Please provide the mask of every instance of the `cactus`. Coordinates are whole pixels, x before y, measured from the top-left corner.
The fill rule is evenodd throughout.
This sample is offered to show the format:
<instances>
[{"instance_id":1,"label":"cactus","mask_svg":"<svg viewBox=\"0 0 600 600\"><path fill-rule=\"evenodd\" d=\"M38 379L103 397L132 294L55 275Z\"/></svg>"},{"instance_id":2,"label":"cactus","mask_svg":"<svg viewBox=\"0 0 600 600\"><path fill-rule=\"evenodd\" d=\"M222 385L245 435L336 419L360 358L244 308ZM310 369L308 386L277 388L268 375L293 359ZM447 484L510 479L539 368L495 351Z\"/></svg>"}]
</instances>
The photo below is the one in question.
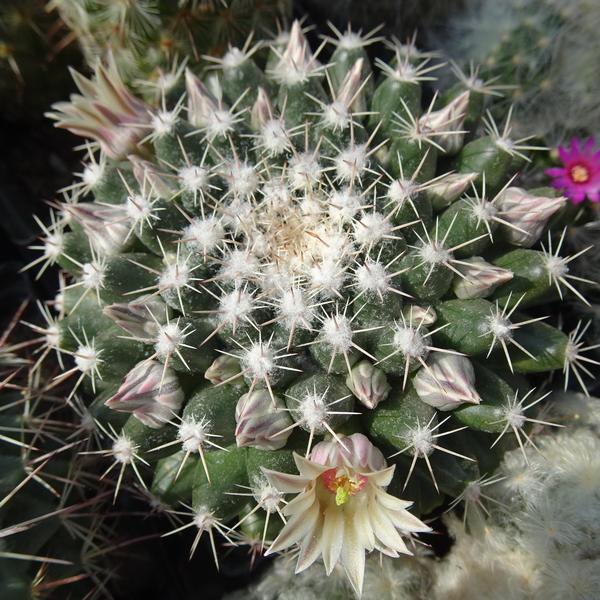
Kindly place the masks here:
<instances>
[{"instance_id":1,"label":"cactus","mask_svg":"<svg viewBox=\"0 0 600 600\"><path fill-rule=\"evenodd\" d=\"M515 105L515 125L520 135L540 135L549 146L567 141L574 135L586 136L598 134L600 125L600 114L596 100L599 91L598 82L594 67L600 57L600 51L595 34L600 17L598 4L584 0L504 0L497 2L482 0L470 0L464 10L456 11L437 33L430 36L432 45L443 48L447 56L465 68L471 63L480 65L480 73L485 78L500 77L502 84L510 86L506 99L495 101L499 110L509 102Z\"/></svg>"},{"instance_id":2,"label":"cactus","mask_svg":"<svg viewBox=\"0 0 600 600\"><path fill-rule=\"evenodd\" d=\"M52 598L85 597L100 598L110 577L105 554L109 552L109 539L116 540L111 528L119 522L117 517L109 516L106 488L113 484L100 482L87 471L89 459L80 452L85 449L86 427L72 408L64 405L65 388L48 382L53 378L51 360L34 368L34 356L30 352L37 344L23 325L17 325L20 318L29 316L25 301L2 336L0 343L0 461L2 472L0 483L0 527L2 538L0 553L0 576L3 598L10 600L27 600L52 594ZM72 405L78 412L83 406L78 398ZM16 334L21 338L16 344L7 341Z\"/></svg>"},{"instance_id":3,"label":"cactus","mask_svg":"<svg viewBox=\"0 0 600 600\"><path fill-rule=\"evenodd\" d=\"M558 420L567 427L556 432L551 436L540 436L538 449L530 447L524 453L512 451L506 453L499 471L493 479L466 489L463 519L456 515L447 520L456 543L451 553L436 568L432 599L475 598L489 598L505 594L524 600L535 596L555 599L596 598L600 592L598 569L599 551L597 529L590 515L598 510L598 457L599 443L597 422L600 400L575 393L557 393L552 396L547 416Z\"/></svg>"},{"instance_id":4,"label":"cactus","mask_svg":"<svg viewBox=\"0 0 600 600\"><path fill-rule=\"evenodd\" d=\"M321 64L295 22L284 47L274 44L265 72L254 63L251 45L231 49L202 80L190 70L176 72L185 82L186 97L173 93L182 83L162 88L155 105L135 96L126 88L113 61L98 67L92 80L75 75L81 93L49 114L61 126L89 139L87 163L45 233L39 264L58 263L69 275L57 301L60 313L41 328L47 353L55 350L65 365L56 382L73 381L67 405L85 388L90 395L90 428L102 436L96 454L105 456L116 479L115 500L131 477L159 504L186 522L173 530L195 528L192 554L206 531L218 561L220 538L274 554L300 544L297 571L305 570L322 555L327 575L342 568L358 595L363 587L365 554L375 549L392 557L415 552L414 534L430 531L420 519L495 470L506 447L528 447L543 397L538 390L553 371L573 372L585 389L585 347L547 320L547 306L567 296L586 302L559 248L563 229L576 218L567 201L551 189L526 190L512 184L531 148L512 138L509 121L501 128L481 111L484 86L474 84L443 98L441 108L422 107L421 82L433 77L428 61L411 46L394 45L396 58L388 64L378 60L379 77L374 77L365 52L366 41L350 31L339 35L329 64ZM475 135L481 120L486 135Z\"/></svg>"},{"instance_id":5,"label":"cactus","mask_svg":"<svg viewBox=\"0 0 600 600\"><path fill-rule=\"evenodd\" d=\"M217 57L223 55L229 46L242 45L251 31L261 39L277 32L279 22L286 24L291 11L291 3L287 0L248 1L244 0L182 0L140 0L130 1L120 0L108 2L97 0L82 3L77 0L50 0L49 7L56 9L78 40L88 64L92 66L112 55L120 74L129 82L150 84L158 78L170 79L169 69L174 63L186 61L190 67L201 61L202 54Z\"/></svg>"}]
</instances>

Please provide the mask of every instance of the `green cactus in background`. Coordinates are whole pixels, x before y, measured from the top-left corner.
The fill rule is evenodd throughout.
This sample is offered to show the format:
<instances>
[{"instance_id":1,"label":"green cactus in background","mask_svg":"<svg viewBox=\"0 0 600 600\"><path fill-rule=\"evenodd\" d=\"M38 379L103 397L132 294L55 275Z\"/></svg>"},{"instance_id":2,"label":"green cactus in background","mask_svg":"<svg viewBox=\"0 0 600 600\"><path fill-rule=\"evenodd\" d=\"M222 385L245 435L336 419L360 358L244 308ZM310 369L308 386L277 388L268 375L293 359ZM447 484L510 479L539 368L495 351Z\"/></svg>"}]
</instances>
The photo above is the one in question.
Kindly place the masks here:
<instances>
[{"instance_id":1,"label":"green cactus in background","mask_svg":"<svg viewBox=\"0 0 600 600\"><path fill-rule=\"evenodd\" d=\"M515 124L521 135L540 135L550 146L569 140L573 135L585 137L600 133L600 111L597 101L600 86L595 68L600 58L597 31L600 20L600 8L598 3L585 0L504 0L497 2L482 0L470 0L464 9L454 14L430 36L430 44L444 50L447 56L465 68L471 63L480 65L480 72L484 78L500 77L502 84L511 86L504 101L497 102L500 110L505 110L507 101L515 105Z\"/></svg>"},{"instance_id":2,"label":"green cactus in background","mask_svg":"<svg viewBox=\"0 0 600 600\"><path fill-rule=\"evenodd\" d=\"M201 60L202 55L222 56L230 45L242 46L251 32L258 38L273 37L281 26L285 26L290 16L291 4L288 0L182 0L114 0L108 1L50 0L49 7L57 10L77 38L88 64L93 66L112 55L122 77L135 84L140 78L146 84L159 77L168 77L165 69L175 63L185 60L191 68Z\"/></svg>"},{"instance_id":3,"label":"green cactus in background","mask_svg":"<svg viewBox=\"0 0 600 600\"><path fill-rule=\"evenodd\" d=\"M106 584L113 577L106 556L118 538L112 529L122 521L118 516L109 514L113 483L99 481L84 450L90 445L86 432L92 433L79 418L83 409L78 397L70 407L63 402L70 387L50 384L58 366L49 359L34 365L36 356L29 353L37 344L23 325L18 325L19 319L28 317L25 301L0 340L0 515L0 579L3 599L12 600L26 600L43 597L62 598L105 598ZM22 339L14 344L7 341L16 334Z\"/></svg>"},{"instance_id":4,"label":"green cactus in background","mask_svg":"<svg viewBox=\"0 0 600 600\"><path fill-rule=\"evenodd\" d=\"M530 446L543 384L557 370L586 385L585 350L575 332L568 336L547 319L549 302L555 309L566 294L586 303L560 251L564 228L576 219L570 205L551 188L524 191L513 179L533 149L512 138L509 121L500 127L483 110L484 83L464 76L455 89L422 108L422 81L434 78L428 59L411 46L391 44L395 58L374 76L364 49L370 41L350 31L339 35L329 64L321 64L295 22L284 45L275 42L264 72L252 59L256 47L231 48L201 80L190 70L174 69L175 81L157 80L158 100L152 105L127 91L113 58L89 80L75 74L80 93L50 112L57 124L89 139L87 163L46 229L38 264L58 263L68 274L56 302L58 317L45 310L44 355L56 351L64 365L54 384L73 382L65 402L85 412L91 457L103 455L116 479L112 495L116 500L130 478L158 505L181 520L171 532L196 528L192 552L207 531L217 561L219 538L273 554L300 545L296 570L301 572L322 556L327 575L343 568L355 593L363 589L366 553L375 549L391 557L415 552L414 534L430 531L421 518L494 472L506 448ZM85 388L93 398L82 409L77 395ZM476 136L481 121L486 134Z\"/></svg>"}]
</instances>

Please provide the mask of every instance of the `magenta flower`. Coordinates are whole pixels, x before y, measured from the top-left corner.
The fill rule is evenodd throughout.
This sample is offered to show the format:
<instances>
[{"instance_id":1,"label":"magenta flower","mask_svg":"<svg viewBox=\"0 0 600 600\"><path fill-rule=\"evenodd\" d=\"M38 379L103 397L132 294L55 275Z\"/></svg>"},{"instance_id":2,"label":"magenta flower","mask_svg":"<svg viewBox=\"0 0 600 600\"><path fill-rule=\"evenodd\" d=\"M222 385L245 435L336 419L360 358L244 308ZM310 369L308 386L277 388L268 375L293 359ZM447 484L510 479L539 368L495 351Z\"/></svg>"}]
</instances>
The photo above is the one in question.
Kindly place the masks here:
<instances>
[{"instance_id":1,"label":"magenta flower","mask_svg":"<svg viewBox=\"0 0 600 600\"><path fill-rule=\"evenodd\" d=\"M593 202L600 202L600 151L593 152L594 138L590 137L585 143L582 150L579 139L572 138L570 149L560 146L557 151L565 167L550 168L544 172L555 179L550 183L555 188L563 190L565 195L575 203L582 202L586 196Z\"/></svg>"}]
</instances>

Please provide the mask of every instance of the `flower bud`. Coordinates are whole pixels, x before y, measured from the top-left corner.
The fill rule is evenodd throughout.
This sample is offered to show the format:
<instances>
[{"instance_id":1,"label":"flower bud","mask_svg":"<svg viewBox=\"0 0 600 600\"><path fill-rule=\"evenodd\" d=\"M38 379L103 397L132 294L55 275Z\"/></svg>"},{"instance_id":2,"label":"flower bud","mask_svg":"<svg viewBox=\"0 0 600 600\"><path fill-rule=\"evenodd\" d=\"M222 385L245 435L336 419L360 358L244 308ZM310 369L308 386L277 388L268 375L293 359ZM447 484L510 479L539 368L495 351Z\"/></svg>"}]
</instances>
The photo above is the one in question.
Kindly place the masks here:
<instances>
[{"instance_id":1,"label":"flower bud","mask_svg":"<svg viewBox=\"0 0 600 600\"><path fill-rule=\"evenodd\" d=\"M177 193L178 189L176 182L172 175L166 170L154 164L135 155L130 155L126 158L133 164L133 172L141 190L145 190L149 195L159 197L163 199L169 200Z\"/></svg>"},{"instance_id":2,"label":"flower bud","mask_svg":"<svg viewBox=\"0 0 600 600\"><path fill-rule=\"evenodd\" d=\"M105 405L112 409L123 412L130 412L146 426L157 429L163 426L172 416L178 412L184 400L184 394L177 376L173 370L156 361L148 361L140 363L130 371L116 394L106 401Z\"/></svg>"},{"instance_id":3,"label":"flower bud","mask_svg":"<svg viewBox=\"0 0 600 600\"><path fill-rule=\"evenodd\" d=\"M113 206L92 202L86 202L66 207L75 221L83 227L93 248L100 257L104 255L111 256L117 254L123 250L127 241L131 238L131 220L122 206Z\"/></svg>"},{"instance_id":4,"label":"flower bud","mask_svg":"<svg viewBox=\"0 0 600 600\"><path fill-rule=\"evenodd\" d=\"M243 382L243 378L233 379L235 376L241 373L241 368L239 359L235 357L227 355L220 355L205 372L204 376L215 385L221 384L228 380L232 380L231 383L235 385Z\"/></svg>"},{"instance_id":5,"label":"flower bud","mask_svg":"<svg viewBox=\"0 0 600 600\"><path fill-rule=\"evenodd\" d=\"M51 107L57 112L50 112L45 115L58 121L56 126L67 129L77 135L97 141L106 155L115 160L122 160L127 154L140 151L139 143L147 134L146 126L151 122L151 106L128 91L119 74L113 56L109 55L108 65L97 64L94 78L89 80L72 69L71 72L75 82L81 93L72 95L70 102L58 102Z\"/></svg>"},{"instance_id":6,"label":"flower bud","mask_svg":"<svg viewBox=\"0 0 600 600\"><path fill-rule=\"evenodd\" d=\"M273 70L273 76L279 83L288 86L295 86L307 80L311 72L320 65L315 59L309 45L308 41L304 35L298 21L295 21L290 31L288 44L276 66Z\"/></svg>"},{"instance_id":7,"label":"flower bud","mask_svg":"<svg viewBox=\"0 0 600 600\"><path fill-rule=\"evenodd\" d=\"M463 276L455 275L452 286L455 294L457 298L464 299L481 298L486 297L493 293L497 287L513 278L514 275L512 271L498 267L492 264L487 262L481 257L475 256L463 260L455 265L456 268Z\"/></svg>"},{"instance_id":8,"label":"flower bud","mask_svg":"<svg viewBox=\"0 0 600 600\"><path fill-rule=\"evenodd\" d=\"M436 313L433 307L430 306L426 308L416 305L408 305L402 311L403 315L406 322L416 326L419 325L427 327L435 323L437 319Z\"/></svg>"},{"instance_id":9,"label":"flower bud","mask_svg":"<svg viewBox=\"0 0 600 600\"><path fill-rule=\"evenodd\" d=\"M262 86L258 86L257 97L250 111L251 120L251 124L254 131L260 131L273 117L273 111L271 103L267 93Z\"/></svg>"},{"instance_id":10,"label":"flower bud","mask_svg":"<svg viewBox=\"0 0 600 600\"><path fill-rule=\"evenodd\" d=\"M188 99L188 119L192 125L201 127L207 125L213 114L219 110L219 106L217 100L202 81L188 69L186 69L185 76L186 88Z\"/></svg>"},{"instance_id":11,"label":"flower bud","mask_svg":"<svg viewBox=\"0 0 600 600\"><path fill-rule=\"evenodd\" d=\"M368 408L374 409L382 401L386 399L391 389L384 372L371 364L368 360L363 360L353 367L350 373L346 379L346 384L349 388L362 404Z\"/></svg>"},{"instance_id":12,"label":"flower bud","mask_svg":"<svg viewBox=\"0 0 600 600\"><path fill-rule=\"evenodd\" d=\"M433 211L439 212L448 206L464 192L467 188L477 177L478 173L451 173L437 180L435 184L427 187L427 193L432 202Z\"/></svg>"},{"instance_id":13,"label":"flower bud","mask_svg":"<svg viewBox=\"0 0 600 600\"><path fill-rule=\"evenodd\" d=\"M413 381L416 391L423 402L440 410L445 411L452 410L465 403L478 404L482 401L474 386L475 378L474 369L470 361L465 356L437 352L431 354L427 361L426 366L418 372Z\"/></svg>"},{"instance_id":14,"label":"flower bud","mask_svg":"<svg viewBox=\"0 0 600 600\"><path fill-rule=\"evenodd\" d=\"M470 91L467 90L455 98L444 107L437 111L426 113L420 120L420 124L435 133L435 141L450 155L456 154L462 147L464 140L464 133L463 129L468 107L470 95Z\"/></svg>"},{"instance_id":15,"label":"flower bud","mask_svg":"<svg viewBox=\"0 0 600 600\"><path fill-rule=\"evenodd\" d=\"M170 308L158 297L153 295L151 296L142 296L129 303L116 303L106 307L103 310L103 314L120 326L137 339L143 340L154 341L158 334L159 326L164 324L168 321L170 314Z\"/></svg>"},{"instance_id":16,"label":"flower bud","mask_svg":"<svg viewBox=\"0 0 600 600\"><path fill-rule=\"evenodd\" d=\"M361 87L363 84L363 79L362 75L364 63L364 58L359 58L344 78L339 87L336 99L337 102L346 107L352 106L353 112L360 112L366 110L366 106L365 102L364 93L360 92Z\"/></svg>"},{"instance_id":17,"label":"flower bud","mask_svg":"<svg viewBox=\"0 0 600 600\"><path fill-rule=\"evenodd\" d=\"M238 447L250 446L260 450L275 450L284 447L292 430L293 421L289 413L285 409L285 404L278 396L272 396L267 389L259 389L240 397L236 409L235 416L237 425L235 434Z\"/></svg>"},{"instance_id":18,"label":"flower bud","mask_svg":"<svg viewBox=\"0 0 600 600\"><path fill-rule=\"evenodd\" d=\"M509 224L501 223L499 229L505 240L514 245L528 248L534 245L539 239L549 219L566 201L566 197L553 198L537 196L517 187L509 187L496 196L494 202L499 211L501 218Z\"/></svg>"}]
</instances>

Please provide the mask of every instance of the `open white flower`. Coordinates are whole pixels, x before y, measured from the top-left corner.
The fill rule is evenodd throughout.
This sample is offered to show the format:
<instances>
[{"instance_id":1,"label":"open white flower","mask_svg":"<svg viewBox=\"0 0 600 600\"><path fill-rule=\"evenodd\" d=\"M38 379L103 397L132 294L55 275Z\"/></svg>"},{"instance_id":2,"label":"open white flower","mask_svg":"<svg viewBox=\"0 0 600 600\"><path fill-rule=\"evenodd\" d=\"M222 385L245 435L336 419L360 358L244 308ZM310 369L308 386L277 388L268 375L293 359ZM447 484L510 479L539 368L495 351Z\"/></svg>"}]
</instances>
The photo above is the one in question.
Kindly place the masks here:
<instances>
[{"instance_id":1,"label":"open white flower","mask_svg":"<svg viewBox=\"0 0 600 600\"><path fill-rule=\"evenodd\" d=\"M292 475L263 469L269 483L284 493L299 493L282 511L289 519L267 554L278 552L299 543L300 547L296 573L303 571L322 555L328 576L339 561L342 565L355 591L360 595L362 589L365 564L365 551L377 550L391 557L398 557L400 553L410 554L400 534L431 531L428 527L406 510L412 503L388 494L385 490L392 480L395 466L388 467L382 454L364 435L356 433L348 437L339 436L340 441L325 441L315 445L309 459L293 454L300 475Z\"/></svg>"}]
</instances>

